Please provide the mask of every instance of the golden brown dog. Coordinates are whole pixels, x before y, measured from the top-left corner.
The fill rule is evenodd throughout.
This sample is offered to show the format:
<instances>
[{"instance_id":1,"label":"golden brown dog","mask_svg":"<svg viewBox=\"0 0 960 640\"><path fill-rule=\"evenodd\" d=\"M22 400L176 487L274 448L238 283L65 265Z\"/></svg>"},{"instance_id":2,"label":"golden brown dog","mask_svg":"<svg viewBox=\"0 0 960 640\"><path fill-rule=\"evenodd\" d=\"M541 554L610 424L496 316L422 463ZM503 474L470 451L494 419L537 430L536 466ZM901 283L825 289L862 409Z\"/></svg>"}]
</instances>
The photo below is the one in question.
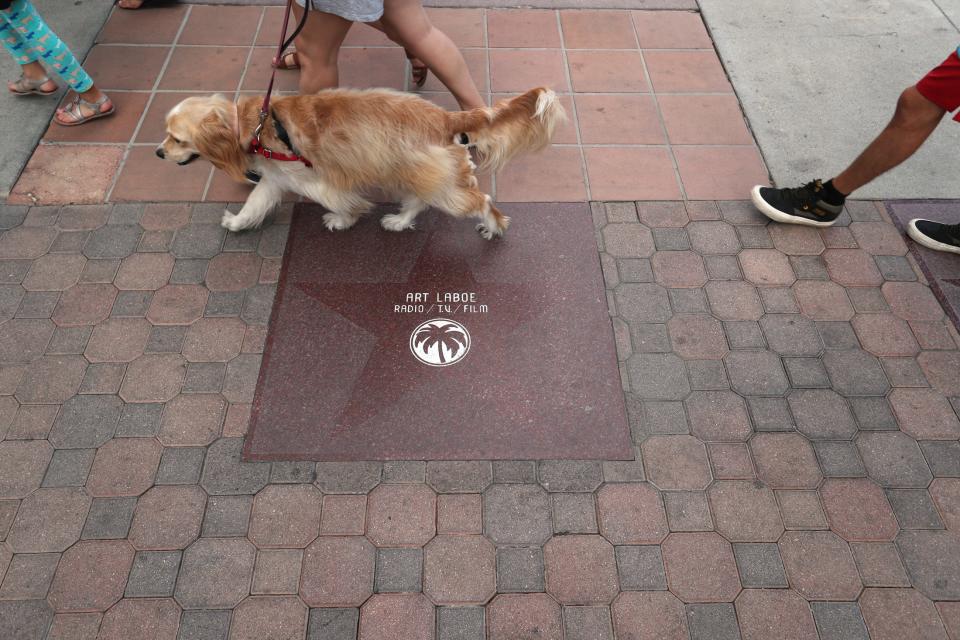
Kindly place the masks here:
<instances>
[{"instance_id":1,"label":"golden brown dog","mask_svg":"<svg viewBox=\"0 0 960 640\"><path fill-rule=\"evenodd\" d=\"M451 113L414 95L387 90L330 90L311 95L275 98L261 136L264 147L286 154L297 153L314 165L270 159L247 152L257 123L262 98L248 97L234 103L221 96L187 98L171 110L166 119L167 134L156 155L183 165L200 156L241 182L250 169L262 177L237 215L226 211L221 225L233 231L259 226L286 191L293 191L328 208L323 220L330 230L350 228L372 205L365 196L375 189L401 201L400 213L384 216L382 226L394 232L412 228L417 215L431 205L457 217L479 217L478 231L487 239L503 233L510 221L492 203L490 197L479 190L468 148L459 142L463 133L475 149L482 169L497 171L518 154L542 149L549 144L556 126L566 118L554 92L540 87L490 107ZM280 141L284 130L293 150Z\"/></svg>"}]
</instances>

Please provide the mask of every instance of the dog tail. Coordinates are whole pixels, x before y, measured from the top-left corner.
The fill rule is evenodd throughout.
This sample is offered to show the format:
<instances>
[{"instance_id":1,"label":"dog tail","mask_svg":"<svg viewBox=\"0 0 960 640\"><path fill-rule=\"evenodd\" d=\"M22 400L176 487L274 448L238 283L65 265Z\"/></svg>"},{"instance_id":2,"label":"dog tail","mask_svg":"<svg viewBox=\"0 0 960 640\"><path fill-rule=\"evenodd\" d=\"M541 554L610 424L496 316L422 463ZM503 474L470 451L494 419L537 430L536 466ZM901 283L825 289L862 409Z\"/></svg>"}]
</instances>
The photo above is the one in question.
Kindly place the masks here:
<instances>
[{"instance_id":1,"label":"dog tail","mask_svg":"<svg viewBox=\"0 0 960 640\"><path fill-rule=\"evenodd\" d=\"M557 126L566 120L566 114L554 91L544 87L538 87L518 96L500 101L492 108L482 108L469 111L451 113L448 122L451 136L466 133L476 150L481 170L498 171L517 155L541 150L550 144Z\"/></svg>"}]
</instances>

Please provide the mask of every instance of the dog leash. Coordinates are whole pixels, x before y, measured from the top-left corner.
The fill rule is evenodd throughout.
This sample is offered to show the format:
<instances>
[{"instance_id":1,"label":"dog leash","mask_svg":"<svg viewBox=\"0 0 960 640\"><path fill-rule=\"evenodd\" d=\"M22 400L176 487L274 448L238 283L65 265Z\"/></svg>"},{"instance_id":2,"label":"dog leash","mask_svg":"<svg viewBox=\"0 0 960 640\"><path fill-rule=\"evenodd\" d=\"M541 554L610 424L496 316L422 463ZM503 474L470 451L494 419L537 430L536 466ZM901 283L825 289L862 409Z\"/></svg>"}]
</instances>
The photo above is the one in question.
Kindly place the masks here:
<instances>
[{"instance_id":1,"label":"dog leash","mask_svg":"<svg viewBox=\"0 0 960 640\"><path fill-rule=\"evenodd\" d=\"M279 153L263 146L261 142L261 135L267 118L270 114L270 102L275 80L278 65L282 60L283 53L299 34L305 25L309 10L311 0L305 0L304 5L304 11L297 27L291 36L287 39L286 34L292 7L294 0L287 0L279 44L276 56L277 65L274 65L260 111L258 124L254 131L248 152L261 155L266 158L284 161L300 161L310 168L312 164L302 156Z\"/></svg>"}]
</instances>

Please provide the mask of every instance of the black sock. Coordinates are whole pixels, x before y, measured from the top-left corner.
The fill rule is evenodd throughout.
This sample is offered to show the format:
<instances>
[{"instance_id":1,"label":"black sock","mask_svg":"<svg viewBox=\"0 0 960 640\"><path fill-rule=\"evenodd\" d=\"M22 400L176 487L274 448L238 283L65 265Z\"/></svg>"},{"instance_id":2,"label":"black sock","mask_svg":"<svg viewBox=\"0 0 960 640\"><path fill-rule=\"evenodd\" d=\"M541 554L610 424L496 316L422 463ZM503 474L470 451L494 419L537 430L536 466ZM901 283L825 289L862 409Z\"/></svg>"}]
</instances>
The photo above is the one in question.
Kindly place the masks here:
<instances>
[{"instance_id":1,"label":"black sock","mask_svg":"<svg viewBox=\"0 0 960 640\"><path fill-rule=\"evenodd\" d=\"M844 204L846 196L835 188L832 179L823 184L824 199L827 203L835 206L839 206Z\"/></svg>"}]
</instances>

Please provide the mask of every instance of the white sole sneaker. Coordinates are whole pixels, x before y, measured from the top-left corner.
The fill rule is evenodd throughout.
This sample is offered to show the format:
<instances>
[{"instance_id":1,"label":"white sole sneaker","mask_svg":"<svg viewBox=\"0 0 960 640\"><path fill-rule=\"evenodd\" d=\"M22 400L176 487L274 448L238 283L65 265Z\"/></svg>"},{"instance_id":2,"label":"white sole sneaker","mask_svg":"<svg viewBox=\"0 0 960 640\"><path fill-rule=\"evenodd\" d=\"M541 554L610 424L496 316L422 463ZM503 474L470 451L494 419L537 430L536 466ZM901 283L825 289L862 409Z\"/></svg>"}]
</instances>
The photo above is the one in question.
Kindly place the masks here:
<instances>
[{"instance_id":1,"label":"white sole sneaker","mask_svg":"<svg viewBox=\"0 0 960 640\"><path fill-rule=\"evenodd\" d=\"M914 219L909 222L907 230L908 235L917 243L933 250L957 254L960 254L960 247L940 242L924 234L916 227L916 222L921 219Z\"/></svg>"},{"instance_id":2,"label":"white sole sneaker","mask_svg":"<svg viewBox=\"0 0 960 640\"><path fill-rule=\"evenodd\" d=\"M834 225L835 221L821 222L787 214L780 211L766 202L761 195L760 190L764 187L757 185L751 190L751 199L756 208L767 217L775 221L788 224L796 224L817 227L829 227Z\"/></svg>"}]
</instances>

